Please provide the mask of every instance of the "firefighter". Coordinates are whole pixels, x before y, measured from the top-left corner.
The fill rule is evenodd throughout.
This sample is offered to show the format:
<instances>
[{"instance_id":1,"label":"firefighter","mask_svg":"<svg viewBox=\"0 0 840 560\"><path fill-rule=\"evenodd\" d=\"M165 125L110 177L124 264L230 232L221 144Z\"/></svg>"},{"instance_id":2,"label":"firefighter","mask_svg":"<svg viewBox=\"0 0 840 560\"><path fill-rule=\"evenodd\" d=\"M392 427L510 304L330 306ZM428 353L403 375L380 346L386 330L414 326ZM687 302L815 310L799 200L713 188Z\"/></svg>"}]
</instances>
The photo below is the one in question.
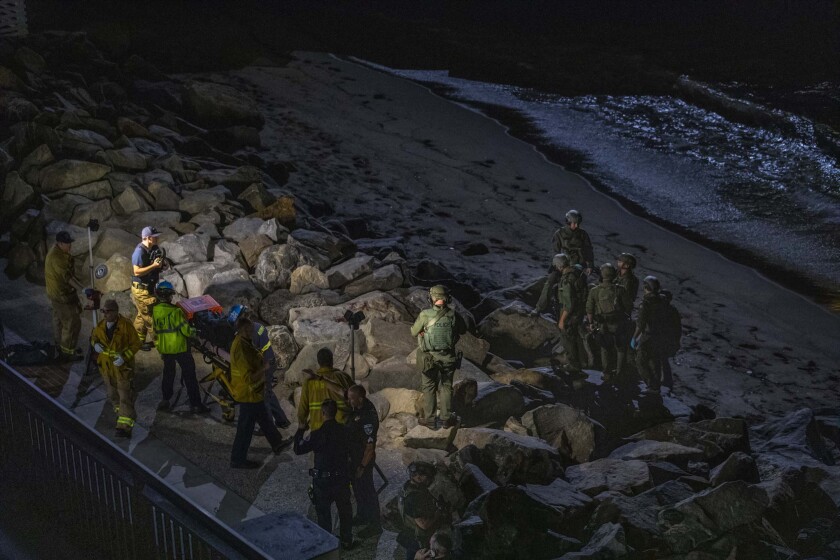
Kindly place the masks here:
<instances>
[{"instance_id":1,"label":"firefighter","mask_svg":"<svg viewBox=\"0 0 840 560\"><path fill-rule=\"evenodd\" d=\"M83 359L81 353L77 351L76 346L81 326L81 317L82 307L77 290L83 290L81 283L76 279L74 269L74 259L71 253L71 246L74 240L67 231L60 231L56 236L55 244L46 255L45 264L45 271L46 291L52 307L52 319L54 336L58 359L65 361L78 361Z\"/></svg>"},{"instance_id":2,"label":"firefighter","mask_svg":"<svg viewBox=\"0 0 840 560\"><path fill-rule=\"evenodd\" d=\"M348 407L346 400L346 391L353 383L349 375L339 370L333 368L333 353L327 348L321 348L317 353L316 357L319 368L316 373L309 370L304 370L310 377L303 382L301 395L297 411L299 428L308 426L313 431L319 429L323 421L321 410L322 404L325 400L330 399L336 401L338 408L335 418L338 423L345 424Z\"/></svg>"},{"instance_id":3,"label":"firefighter","mask_svg":"<svg viewBox=\"0 0 840 560\"><path fill-rule=\"evenodd\" d=\"M117 416L115 437L130 438L136 417L135 405L136 393L133 385L135 356L141 346L132 323L120 314L117 302L112 299L104 301L102 308L104 317L93 330L90 343L97 354L97 363L106 388L107 395L113 406Z\"/></svg>"},{"instance_id":4,"label":"firefighter","mask_svg":"<svg viewBox=\"0 0 840 560\"><path fill-rule=\"evenodd\" d=\"M171 399L174 393L174 382L176 370L176 364L180 365L182 381L186 388L192 413L205 413L210 410L202 403L197 379L195 362L189 347L188 338L195 336L195 330L188 322L182 309L171 303L174 293L174 288L170 282L164 281L157 286L156 295L159 302L152 307L153 323L156 339L156 345L164 364L162 380L162 398L156 409L160 411L169 411L172 407Z\"/></svg>"}]
</instances>

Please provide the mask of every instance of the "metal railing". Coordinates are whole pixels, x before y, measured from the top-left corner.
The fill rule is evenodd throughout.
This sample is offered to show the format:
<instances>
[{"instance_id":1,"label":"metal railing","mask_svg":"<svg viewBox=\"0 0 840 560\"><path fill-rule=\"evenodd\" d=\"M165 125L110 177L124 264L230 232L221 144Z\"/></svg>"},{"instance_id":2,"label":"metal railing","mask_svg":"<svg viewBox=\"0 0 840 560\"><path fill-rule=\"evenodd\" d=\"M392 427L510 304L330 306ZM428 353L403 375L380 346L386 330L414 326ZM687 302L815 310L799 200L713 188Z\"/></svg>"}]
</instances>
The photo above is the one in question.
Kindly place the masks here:
<instances>
[{"instance_id":1,"label":"metal railing","mask_svg":"<svg viewBox=\"0 0 840 560\"><path fill-rule=\"evenodd\" d=\"M5 362L0 361L0 503L2 508L11 507L17 516L28 516L50 528L45 538L61 539L84 551L87 558L192 560L209 559L266 559L271 558L188 499L175 491L153 473L58 404Z\"/></svg>"},{"instance_id":2,"label":"metal railing","mask_svg":"<svg viewBox=\"0 0 840 560\"><path fill-rule=\"evenodd\" d=\"M25 4L25 0L0 0L0 36L14 36L25 37L28 33Z\"/></svg>"}]
</instances>

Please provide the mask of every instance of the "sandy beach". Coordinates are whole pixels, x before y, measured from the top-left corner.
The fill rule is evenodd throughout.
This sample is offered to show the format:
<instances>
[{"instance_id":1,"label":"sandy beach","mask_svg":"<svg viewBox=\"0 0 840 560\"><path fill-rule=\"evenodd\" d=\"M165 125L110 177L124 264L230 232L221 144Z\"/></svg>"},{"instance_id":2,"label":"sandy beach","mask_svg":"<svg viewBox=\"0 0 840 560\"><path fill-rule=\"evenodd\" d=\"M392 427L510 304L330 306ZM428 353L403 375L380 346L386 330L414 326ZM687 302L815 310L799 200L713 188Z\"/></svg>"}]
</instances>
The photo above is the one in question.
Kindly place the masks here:
<instances>
[{"instance_id":1,"label":"sandy beach","mask_svg":"<svg viewBox=\"0 0 840 560\"><path fill-rule=\"evenodd\" d=\"M756 271L634 215L579 177L546 160L534 147L508 135L502 125L474 111L438 97L423 86L330 55L298 52L286 67L257 66L210 78L233 84L254 96L268 119L262 132L263 148L276 159L292 161L296 168L285 188L310 200L322 200L332 206L336 218L364 217L379 237L401 237L411 263L424 259L438 262L483 292L538 280L551 253L550 238L568 208L578 208L595 246L596 262L612 261L619 252L630 251L639 258L638 277L654 273L673 293L684 318L683 349L675 360L676 394L688 402L708 403L721 414L758 418L801 407L837 407L840 318L827 310L763 277ZM489 254L465 257L460 251L473 242L486 244Z\"/></svg>"}]
</instances>

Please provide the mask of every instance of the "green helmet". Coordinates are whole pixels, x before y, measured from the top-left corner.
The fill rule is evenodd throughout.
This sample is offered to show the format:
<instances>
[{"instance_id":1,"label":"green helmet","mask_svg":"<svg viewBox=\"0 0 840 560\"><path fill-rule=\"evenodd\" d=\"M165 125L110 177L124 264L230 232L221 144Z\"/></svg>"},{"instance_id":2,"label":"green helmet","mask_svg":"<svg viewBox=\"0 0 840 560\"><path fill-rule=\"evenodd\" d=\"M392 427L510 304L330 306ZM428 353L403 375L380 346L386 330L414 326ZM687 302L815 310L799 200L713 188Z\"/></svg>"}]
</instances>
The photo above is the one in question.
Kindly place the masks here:
<instances>
[{"instance_id":1,"label":"green helmet","mask_svg":"<svg viewBox=\"0 0 840 560\"><path fill-rule=\"evenodd\" d=\"M613 264L609 263L605 263L600 266L600 270L602 278L610 282L616 278L617 272Z\"/></svg>"},{"instance_id":2,"label":"green helmet","mask_svg":"<svg viewBox=\"0 0 840 560\"><path fill-rule=\"evenodd\" d=\"M566 267L570 265L570 260L568 256L564 253L559 253L554 256L552 260L552 264L556 269L561 270Z\"/></svg>"},{"instance_id":3,"label":"green helmet","mask_svg":"<svg viewBox=\"0 0 840 560\"><path fill-rule=\"evenodd\" d=\"M618 262L626 263L630 268L631 270L635 268L637 262L635 257L631 254L626 252L620 254L617 258Z\"/></svg>"},{"instance_id":4,"label":"green helmet","mask_svg":"<svg viewBox=\"0 0 840 560\"><path fill-rule=\"evenodd\" d=\"M414 461L408 465L409 474L412 475L417 474L426 476L431 479L434 479L437 472L435 466L431 463L424 461Z\"/></svg>"},{"instance_id":5,"label":"green helmet","mask_svg":"<svg viewBox=\"0 0 840 560\"><path fill-rule=\"evenodd\" d=\"M565 215L565 218L568 225L574 223L578 225L582 224L582 216L580 212L574 209L568 211Z\"/></svg>"},{"instance_id":6,"label":"green helmet","mask_svg":"<svg viewBox=\"0 0 840 560\"><path fill-rule=\"evenodd\" d=\"M449 303L449 290L443 285L435 285L430 288L429 292L430 298L433 303L441 299L443 299L445 303Z\"/></svg>"},{"instance_id":7,"label":"green helmet","mask_svg":"<svg viewBox=\"0 0 840 560\"><path fill-rule=\"evenodd\" d=\"M648 290L654 293L659 293L661 288L660 283L657 277L650 275L644 278L643 283L644 287Z\"/></svg>"}]
</instances>

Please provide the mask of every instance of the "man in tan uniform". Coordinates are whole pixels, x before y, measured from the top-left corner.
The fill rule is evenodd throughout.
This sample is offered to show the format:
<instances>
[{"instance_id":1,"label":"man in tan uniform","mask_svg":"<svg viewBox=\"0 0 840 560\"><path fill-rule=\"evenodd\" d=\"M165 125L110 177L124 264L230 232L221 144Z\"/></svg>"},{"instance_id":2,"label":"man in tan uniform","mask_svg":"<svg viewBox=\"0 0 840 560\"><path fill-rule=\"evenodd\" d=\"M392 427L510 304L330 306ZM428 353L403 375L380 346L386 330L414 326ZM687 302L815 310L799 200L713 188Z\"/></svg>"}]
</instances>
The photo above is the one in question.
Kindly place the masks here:
<instances>
[{"instance_id":1,"label":"man in tan uniform","mask_svg":"<svg viewBox=\"0 0 840 560\"><path fill-rule=\"evenodd\" d=\"M57 350L57 358L63 361L78 361L84 359L76 346L81 326L81 317L82 307L77 290L83 290L83 285L75 278L74 259L70 252L73 239L67 231L61 231L56 236L56 242L45 257L45 275L47 295L51 302L53 314L52 318L54 339Z\"/></svg>"}]
</instances>

